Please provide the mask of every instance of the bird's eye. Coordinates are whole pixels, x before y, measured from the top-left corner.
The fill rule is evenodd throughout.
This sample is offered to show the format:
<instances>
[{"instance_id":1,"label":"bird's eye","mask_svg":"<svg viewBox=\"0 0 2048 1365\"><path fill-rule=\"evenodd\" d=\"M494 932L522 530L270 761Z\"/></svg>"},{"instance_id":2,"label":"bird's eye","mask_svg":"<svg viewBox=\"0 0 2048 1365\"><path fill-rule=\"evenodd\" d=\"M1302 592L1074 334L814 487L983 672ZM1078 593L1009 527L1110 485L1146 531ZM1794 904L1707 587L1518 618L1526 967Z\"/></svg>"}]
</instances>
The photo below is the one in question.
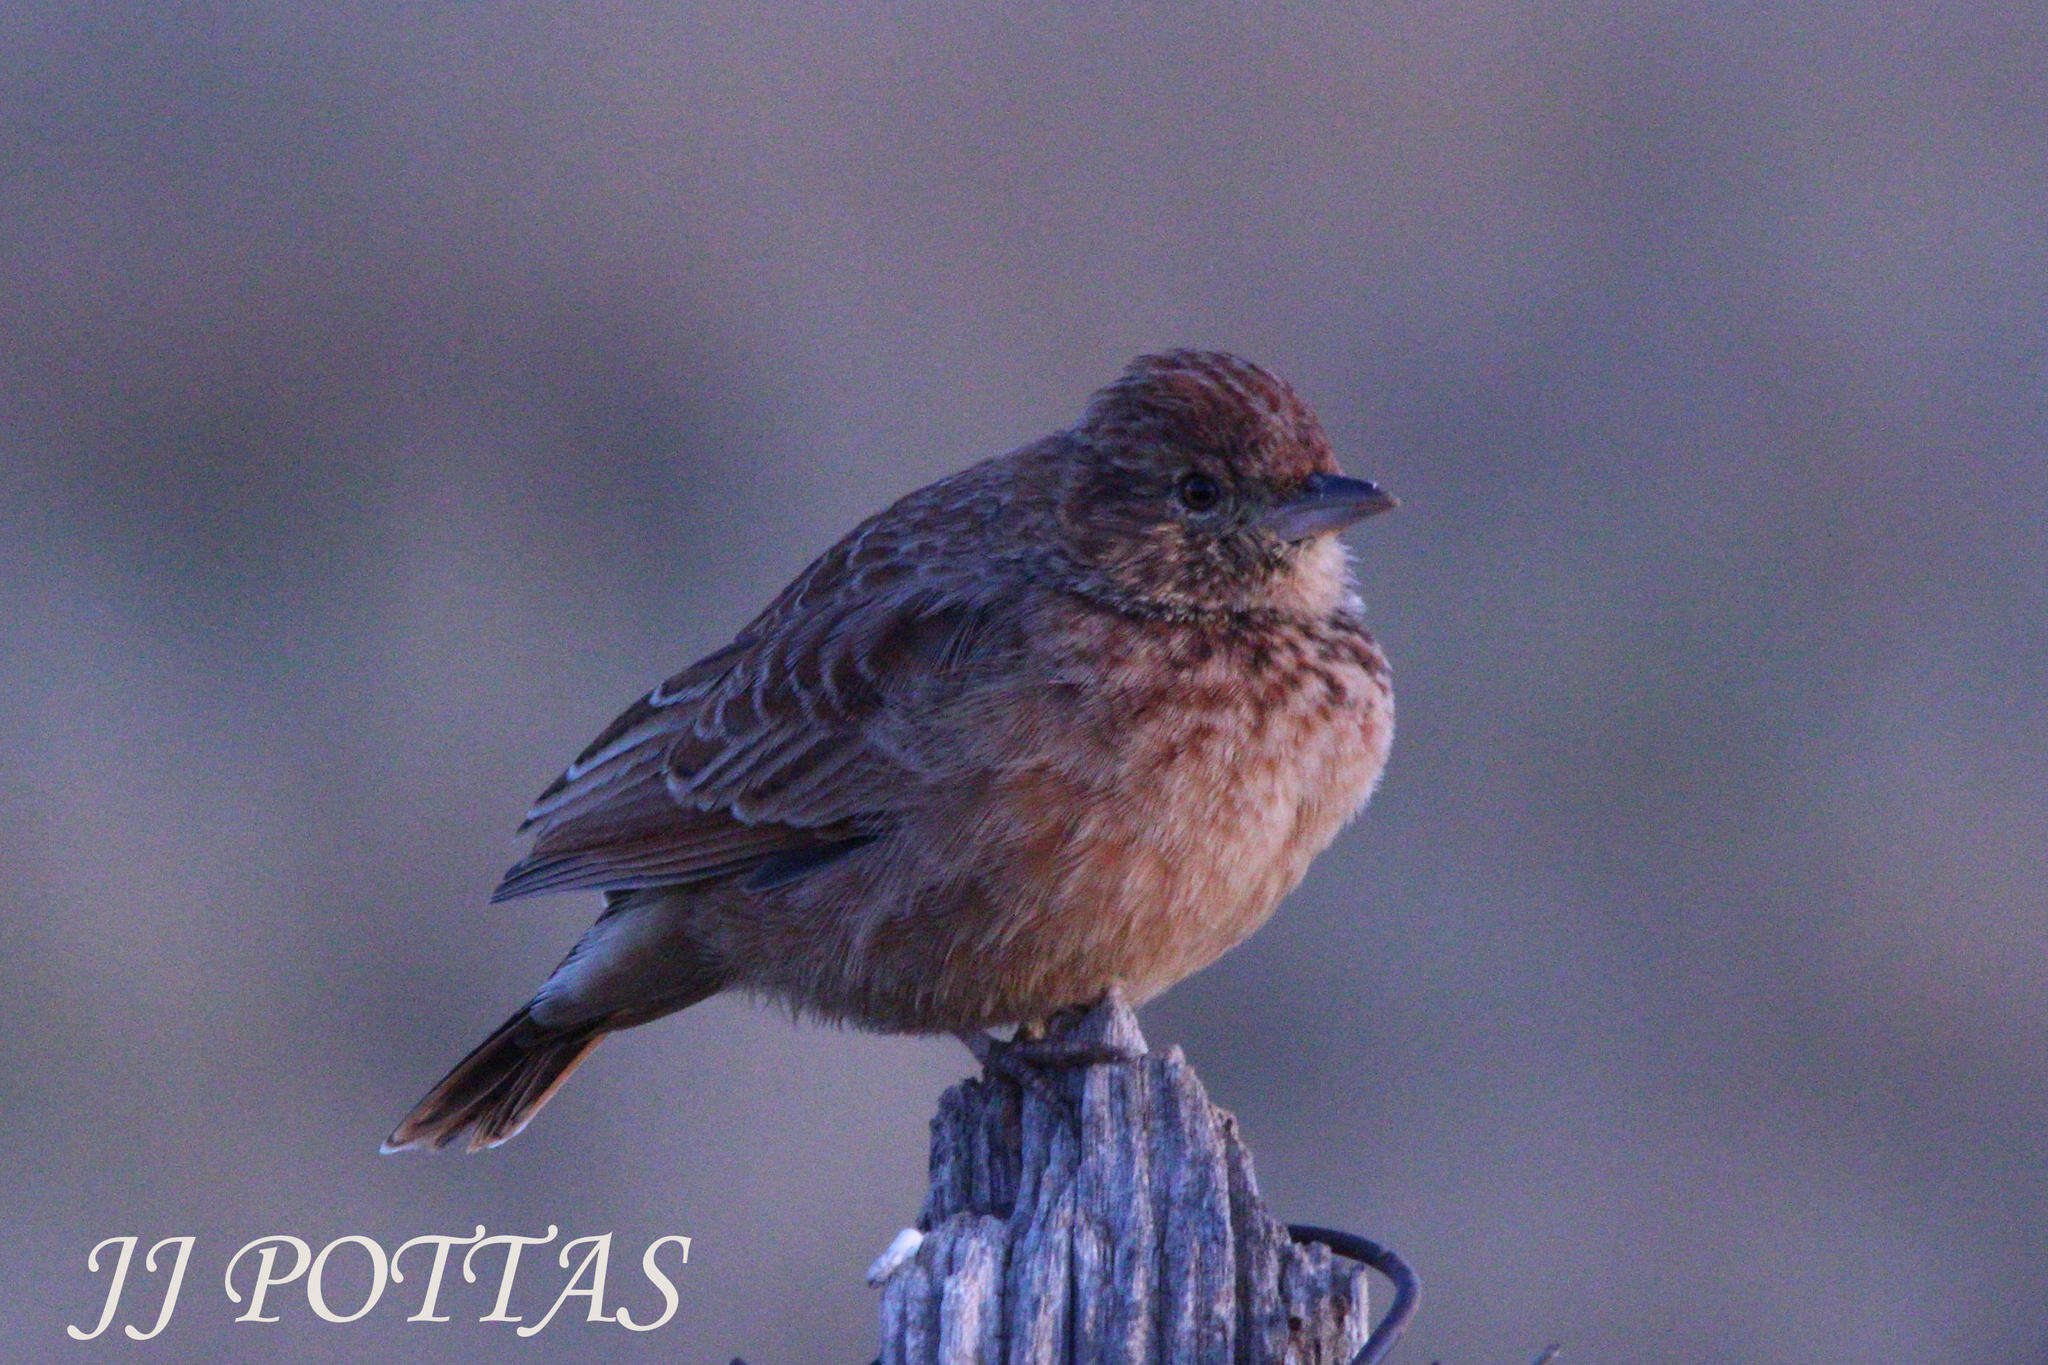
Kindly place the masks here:
<instances>
[{"instance_id":1,"label":"bird's eye","mask_svg":"<svg viewBox=\"0 0 2048 1365\"><path fill-rule=\"evenodd\" d=\"M1220 504L1224 491L1215 479L1197 472L1190 472L1182 477L1176 488L1176 496L1183 506L1192 512L1201 513L1211 511Z\"/></svg>"}]
</instances>

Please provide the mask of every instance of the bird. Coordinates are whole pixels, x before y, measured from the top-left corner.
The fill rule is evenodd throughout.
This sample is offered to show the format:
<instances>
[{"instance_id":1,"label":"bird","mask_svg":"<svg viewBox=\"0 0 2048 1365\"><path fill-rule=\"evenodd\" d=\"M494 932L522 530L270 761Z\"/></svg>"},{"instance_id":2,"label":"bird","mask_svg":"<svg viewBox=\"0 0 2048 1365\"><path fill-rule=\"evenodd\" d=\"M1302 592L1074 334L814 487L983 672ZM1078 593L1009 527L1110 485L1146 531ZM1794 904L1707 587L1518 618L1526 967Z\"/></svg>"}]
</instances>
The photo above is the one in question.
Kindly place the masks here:
<instances>
[{"instance_id":1,"label":"bird","mask_svg":"<svg viewBox=\"0 0 2048 1365\"><path fill-rule=\"evenodd\" d=\"M495 1147L520 1132L600 1039L729 991L780 1002L799 1015L886 1033L953 1034L974 1045L1009 1024L1027 1029L1117 991L1139 1004L1207 965L1255 931L1373 792L1394 732L1389 665L1366 626L1340 530L1397 504L1376 482L1341 474L1323 425L1293 388L1263 366L1219 351L1176 350L1141 356L1090 398L1075 425L918 489L860 524L803 571L729 643L654 687L609 724L537 798L520 828L533 842L493 892L495 902L548 892L601 891L603 911L535 995L430 1090L383 1148Z\"/></svg>"}]
</instances>

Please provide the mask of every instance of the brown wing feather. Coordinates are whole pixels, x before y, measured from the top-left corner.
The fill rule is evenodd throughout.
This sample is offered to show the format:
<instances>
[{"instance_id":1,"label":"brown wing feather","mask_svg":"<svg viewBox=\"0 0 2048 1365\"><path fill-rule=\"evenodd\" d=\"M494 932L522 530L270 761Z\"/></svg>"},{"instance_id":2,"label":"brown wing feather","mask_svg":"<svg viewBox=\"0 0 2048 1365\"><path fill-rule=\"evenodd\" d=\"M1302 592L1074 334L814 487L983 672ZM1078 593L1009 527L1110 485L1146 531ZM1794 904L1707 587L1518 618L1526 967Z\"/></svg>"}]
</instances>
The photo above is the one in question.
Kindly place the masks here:
<instances>
[{"instance_id":1,"label":"brown wing feather","mask_svg":"<svg viewBox=\"0 0 2048 1365\"><path fill-rule=\"evenodd\" d=\"M905 802L935 775L923 757L878 721L892 700L914 693L930 704L973 685L973 677L1010 643L990 638L986 607L1000 590L988 577L953 573L950 556L909 554L925 534L940 486L922 492L857 529L797 580L731 644L664 682L618 717L536 801L522 829L535 837L530 855L507 873L493 900L551 891L681 884L734 875L775 860L777 867L801 866L803 854L872 838L887 829Z\"/></svg>"}]
</instances>

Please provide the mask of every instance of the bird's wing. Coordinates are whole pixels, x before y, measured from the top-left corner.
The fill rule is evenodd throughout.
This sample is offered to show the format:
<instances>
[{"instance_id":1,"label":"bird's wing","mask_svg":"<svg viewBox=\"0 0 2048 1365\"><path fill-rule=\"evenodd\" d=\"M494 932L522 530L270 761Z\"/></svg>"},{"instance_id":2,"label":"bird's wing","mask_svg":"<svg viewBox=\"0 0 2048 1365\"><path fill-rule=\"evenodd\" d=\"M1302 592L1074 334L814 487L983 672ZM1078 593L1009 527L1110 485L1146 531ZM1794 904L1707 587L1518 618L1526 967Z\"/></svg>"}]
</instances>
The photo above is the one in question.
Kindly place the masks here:
<instances>
[{"instance_id":1,"label":"bird's wing","mask_svg":"<svg viewBox=\"0 0 2048 1365\"><path fill-rule=\"evenodd\" d=\"M530 855L507 873L493 900L549 891L684 884L750 872L768 886L883 834L946 760L935 747L919 744L907 717L930 715L975 686L1016 642L1000 629L991 586L943 573L904 550L902 529L880 537L866 526L817 563L731 644L661 684L614 721L535 802L522 829L535 837Z\"/></svg>"}]
</instances>

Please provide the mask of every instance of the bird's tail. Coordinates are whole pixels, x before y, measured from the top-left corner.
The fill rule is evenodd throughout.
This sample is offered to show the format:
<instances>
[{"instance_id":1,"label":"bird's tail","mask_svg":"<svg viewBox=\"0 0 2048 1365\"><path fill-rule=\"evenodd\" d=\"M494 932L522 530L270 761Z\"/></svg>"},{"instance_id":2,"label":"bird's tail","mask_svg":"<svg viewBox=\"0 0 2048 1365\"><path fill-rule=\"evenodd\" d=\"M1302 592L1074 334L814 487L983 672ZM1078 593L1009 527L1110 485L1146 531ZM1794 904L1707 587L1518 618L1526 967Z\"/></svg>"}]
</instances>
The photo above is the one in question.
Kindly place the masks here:
<instances>
[{"instance_id":1,"label":"bird's tail","mask_svg":"<svg viewBox=\"0 0 2048 1365\"><path fill-rule=\"evenodd\" d=\"M610 1029L602 1021L551 1029L533 1020L530 1006L522 1008L480 1044L416 1105L382 1146L385 1153L425 1147L445 1148L467 1134L467 1151L474 1152L499 1145L519 1133L577 1065Z\"/></svg>"}]
</instances>

